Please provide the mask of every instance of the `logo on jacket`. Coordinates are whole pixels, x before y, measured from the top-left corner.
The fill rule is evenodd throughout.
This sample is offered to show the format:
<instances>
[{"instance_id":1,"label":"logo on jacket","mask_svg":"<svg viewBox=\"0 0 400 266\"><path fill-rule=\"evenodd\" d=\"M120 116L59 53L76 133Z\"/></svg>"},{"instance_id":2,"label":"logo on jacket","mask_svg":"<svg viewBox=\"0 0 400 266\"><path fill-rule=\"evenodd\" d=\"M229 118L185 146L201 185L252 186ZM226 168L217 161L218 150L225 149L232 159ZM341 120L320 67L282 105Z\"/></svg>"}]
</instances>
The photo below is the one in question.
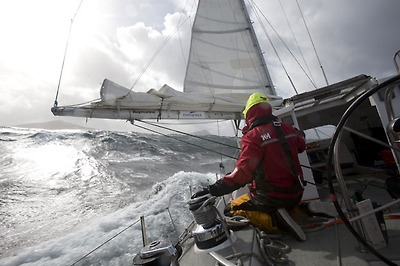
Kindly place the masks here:
<instances>
[{"instance_id":1,"label":"logo on jacket","mask_svg":"<svg viewBox=\"0 0 400 266\"><path fill-rule=\"evenodd\" d=\"M268 133L261 135L262 141L264 141L270 139L271 139L271 137L269 133Z\"/></svg>"}]
</instances>

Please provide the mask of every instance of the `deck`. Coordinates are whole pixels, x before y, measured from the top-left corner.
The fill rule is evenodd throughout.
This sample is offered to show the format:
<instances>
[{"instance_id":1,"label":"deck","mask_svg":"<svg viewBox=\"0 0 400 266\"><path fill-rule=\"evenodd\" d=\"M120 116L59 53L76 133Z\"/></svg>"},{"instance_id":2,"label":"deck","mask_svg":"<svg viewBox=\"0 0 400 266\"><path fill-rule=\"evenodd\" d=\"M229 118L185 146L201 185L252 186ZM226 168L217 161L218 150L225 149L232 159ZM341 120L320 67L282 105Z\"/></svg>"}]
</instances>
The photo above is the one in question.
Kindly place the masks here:
<instances>
[{"instance_id":1,"label":"deck","mask_svg":"<svg viewBox=\"0 0 400 266\"><path fill-rule=\"evenodd\" d=\"M377 266L386 264L363 247L350 232L344 224L340 223L328 223L321 229L314 231L306 231L307 239L305 242L299 242L289 235L285 235L279 239L290 246L291 250L286 256L290 262L285 265L297 265L301 266L320 265L364 265ZM400 265L400 204L390 206L384 213L392 212L391 219L387 213L385 220L389 239L387 247L379 248L378 252L396 264ZM347 186L351 195L356 190L363 186L363 197L368 198L383 205L393 200L384 189L381 188L379 181L374 185L371 180L362 179L356 182L351 183ZM218 265L213 257L208 252L195 252L194 243L192 238L185 243L183 254L179 261L180 265ZM259 253L259 248L255 233L251 226L249 226L234 232L237 238L234 246L236 252L241 252L245 254L255 253ZM240 257L243 265L264 265L256 257L246 255ZM236 253L229 247L216 252L219 256L224 257ZM329 199L329 192L323 189L319 189L321 199ZM234 259L229 262L236 264L236 260Z\"/></svg>"}]
</instances>

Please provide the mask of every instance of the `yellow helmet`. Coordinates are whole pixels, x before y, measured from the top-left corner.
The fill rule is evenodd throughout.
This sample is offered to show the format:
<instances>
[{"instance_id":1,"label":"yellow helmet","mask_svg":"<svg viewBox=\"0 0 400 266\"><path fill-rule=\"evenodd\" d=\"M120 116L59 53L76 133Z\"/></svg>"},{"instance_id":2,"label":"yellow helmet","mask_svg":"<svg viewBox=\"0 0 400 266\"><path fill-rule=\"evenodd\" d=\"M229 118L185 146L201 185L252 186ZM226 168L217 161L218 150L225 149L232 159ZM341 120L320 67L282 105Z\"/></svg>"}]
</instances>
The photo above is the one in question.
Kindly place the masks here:
<instances>
[{"instance_id":1,"label":"yellow helmet","mask_svg":"<svg viewBox=\"0 0 400 266\"><path fill-rule=\"evenodd\" d=\"M264 102L269 103L269 101L268 97L263 94L259 93L255 93L251 95L250 95L247 101L246 106L243 112L245 118L248 111L251 107L259 103L260 103Z\"/></svg>"}]
</instances>

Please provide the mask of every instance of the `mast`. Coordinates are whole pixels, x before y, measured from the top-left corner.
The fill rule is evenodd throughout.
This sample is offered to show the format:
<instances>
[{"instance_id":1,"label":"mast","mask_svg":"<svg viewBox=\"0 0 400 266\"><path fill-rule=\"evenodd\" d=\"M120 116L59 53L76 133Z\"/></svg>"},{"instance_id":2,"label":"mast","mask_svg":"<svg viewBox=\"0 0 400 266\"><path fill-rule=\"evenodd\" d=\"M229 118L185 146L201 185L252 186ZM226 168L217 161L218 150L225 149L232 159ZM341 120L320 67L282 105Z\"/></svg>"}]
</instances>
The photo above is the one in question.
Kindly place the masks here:
<instances>
[{"instance_id":1,"label":"mast","mask_svg":"<svg viewBox=\"0 0 400 266\"><path fill-rule=\"evenodd\" d=\"M239 1L241 2L244 13L249 25L250 34L253 40L255 46L259 54L259 56L262 62L263 69L268 80L268 88L269 92L268 94L276 95L276 91L275 89L267 67L264 56L255 33L252 21L251 22L250 17L246 6L244 2L244 0Z\"/></svg>"}]
</instances>

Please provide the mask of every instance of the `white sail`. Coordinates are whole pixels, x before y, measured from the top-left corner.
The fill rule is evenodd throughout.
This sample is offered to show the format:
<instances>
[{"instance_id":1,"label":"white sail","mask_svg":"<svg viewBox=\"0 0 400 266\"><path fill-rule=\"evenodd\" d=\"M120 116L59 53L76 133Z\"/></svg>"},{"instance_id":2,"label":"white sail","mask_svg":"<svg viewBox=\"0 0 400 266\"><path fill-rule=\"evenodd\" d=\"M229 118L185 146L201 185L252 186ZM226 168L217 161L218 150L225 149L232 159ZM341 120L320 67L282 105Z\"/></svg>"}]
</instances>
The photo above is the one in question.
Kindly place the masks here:
<instances>
[{"instance_id":1,"label":"white sail","mask_svg":"<svg viewBox=\"0 0 400 266\"><path fill-rule=\"evenodd\" d=\"M213 95L221 93L234 95L237 94L244 94L249 95L256 92L272 95L276 94L274 89L256 38L245 6L242 0L220 0L218 1L208 0L199 1L198 9L192 31L192 35L190 53L185 80L184 87L185 92L193 93L193 92Z\"/></svg>"},{"instance_id":2,"label":"white sail","mask_svg":"<svg viewBox=\"0 0 400 266\"><path fill-rule=\"evenodd\" d=\"M258 92L268 95L273 106L280 106L283 100L276 95L246 9L243 0L225 0L221 1L207 0L199 0L196 16L192 31L192 39L183 92L175 90L166 84L159 90L150 89L147 93L131 91L105 78L101 88L101 100L88 105L63 107L56 106L52 108L53 115L116 119L194 119L241 119L248 95Z\"/></svg>"}]
</instances>

